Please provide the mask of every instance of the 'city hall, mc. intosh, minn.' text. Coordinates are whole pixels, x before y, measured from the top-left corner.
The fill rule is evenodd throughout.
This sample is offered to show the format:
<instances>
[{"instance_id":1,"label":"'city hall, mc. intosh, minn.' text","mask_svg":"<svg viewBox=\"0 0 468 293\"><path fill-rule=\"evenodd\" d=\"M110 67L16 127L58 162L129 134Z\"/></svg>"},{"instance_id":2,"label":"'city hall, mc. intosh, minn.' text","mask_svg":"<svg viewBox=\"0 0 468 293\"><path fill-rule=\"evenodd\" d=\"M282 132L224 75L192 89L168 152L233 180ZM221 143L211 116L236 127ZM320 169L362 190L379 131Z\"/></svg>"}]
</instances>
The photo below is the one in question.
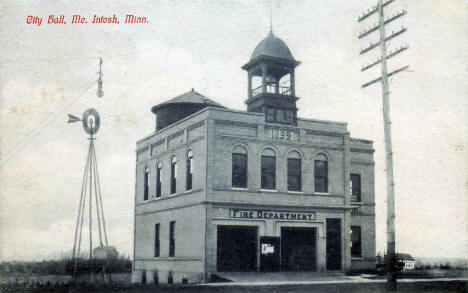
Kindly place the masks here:
<instances>
[{"instance_id":1,"label":"'city hall, mc. intosh, minn.' text","mask_svg":"<svg viewBox=\"0 0 468 293\"><path fill-rule=\"evenodd\" d=\"M45 24L85 24L89 23L94 24L117 24L121 23L121 19L124 19L123 23L128 24L142 24L149 23L147 17L132 15L134 14L127 14L121 18L114 14L111 16L97 15L95 14L90 17L81 15L75 14L71 16L67 16L63 14L57 15L52 14L45 17L30 15L26 16L26 23L38 26L40 26L44 23Z\"/></svg>"}]
</instances>

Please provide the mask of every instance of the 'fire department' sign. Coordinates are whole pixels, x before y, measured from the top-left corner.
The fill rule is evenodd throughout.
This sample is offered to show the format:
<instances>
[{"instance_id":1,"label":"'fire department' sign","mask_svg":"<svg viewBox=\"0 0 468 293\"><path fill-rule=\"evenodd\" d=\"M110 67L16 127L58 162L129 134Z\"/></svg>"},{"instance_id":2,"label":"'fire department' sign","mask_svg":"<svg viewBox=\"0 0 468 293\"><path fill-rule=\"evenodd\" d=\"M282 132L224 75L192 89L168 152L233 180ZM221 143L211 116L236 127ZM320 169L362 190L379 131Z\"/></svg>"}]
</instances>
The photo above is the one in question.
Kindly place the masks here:
<instances>
[{"instance_id":1,"label":"'fire department' sign","mask_svg":"<svg viewBox=\"0 0 468 293\"><path fill-rule=\"evenodd\" d=\"M230 218L253 219L264 219L287 220L293 220L306 221L315 220L315 212L294 212L272 211L250 210L244 210L230 209Z\"/></svg>"}]
</instances>

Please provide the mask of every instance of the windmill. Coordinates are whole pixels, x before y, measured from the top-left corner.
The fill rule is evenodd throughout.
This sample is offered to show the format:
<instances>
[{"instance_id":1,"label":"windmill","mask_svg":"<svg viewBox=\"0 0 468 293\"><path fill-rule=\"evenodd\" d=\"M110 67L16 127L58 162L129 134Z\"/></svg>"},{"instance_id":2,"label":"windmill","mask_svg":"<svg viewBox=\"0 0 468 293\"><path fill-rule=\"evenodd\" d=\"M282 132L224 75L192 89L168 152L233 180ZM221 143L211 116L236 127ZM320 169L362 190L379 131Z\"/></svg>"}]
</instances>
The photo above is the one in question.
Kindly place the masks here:
<instances>
[{"instance_id":1,"label":"windmill","mask_svg":"<svg viewBox=\"0 0 468 293\"><path fill-rule=\"evenodd\" d=\"M100 117L98 112L94 108L89 108L83 114L81 119L74 115L68 114L69 119L67 123L73 123L81 121L84 130L88 135L89 145L82 185L75 230L72 258L74 264L73 277L74 281L76 278L82 241L83 229L83 225L85 221L85 209L87 208L88 215L87 219L89 226L89 257L88 268L92 277L91 272L100 270L95 266L99 263L92 261L97 259L93 257L93 253L96 249L99 251L105 250L105 256L106 262L102 266L102 271L105 275L108 267L109 255L109 249L102 200L97 162L97 158L94 145L95 135L98 131L100 126ZM95 247L93 252L93 237L93 213L94 211L97 219L97 227L99 238L99 246ZM93 201L94 201L95 210L93 211Z\"/></svg>"}]
</instances>

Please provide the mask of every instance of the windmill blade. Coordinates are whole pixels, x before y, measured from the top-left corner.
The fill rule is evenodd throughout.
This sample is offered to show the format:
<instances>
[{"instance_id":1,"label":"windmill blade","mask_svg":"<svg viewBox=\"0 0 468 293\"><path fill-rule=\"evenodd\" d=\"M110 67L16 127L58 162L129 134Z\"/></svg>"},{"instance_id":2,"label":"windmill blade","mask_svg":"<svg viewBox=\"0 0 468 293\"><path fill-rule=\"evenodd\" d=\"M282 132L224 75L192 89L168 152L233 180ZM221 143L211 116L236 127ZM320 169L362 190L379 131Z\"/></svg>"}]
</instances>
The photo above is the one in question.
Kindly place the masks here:
<instances>
[{"instance_id":1,"label":"windmill blade","mask_svg":"<svg viewBox=\"0 0 468 293\"><path fill-rule=\"evenodd\" d=\"M69 114L68 115L68 123L72 123L76 122L81 121L81 119L73 115Z\"/></svg>"}]
</instances>

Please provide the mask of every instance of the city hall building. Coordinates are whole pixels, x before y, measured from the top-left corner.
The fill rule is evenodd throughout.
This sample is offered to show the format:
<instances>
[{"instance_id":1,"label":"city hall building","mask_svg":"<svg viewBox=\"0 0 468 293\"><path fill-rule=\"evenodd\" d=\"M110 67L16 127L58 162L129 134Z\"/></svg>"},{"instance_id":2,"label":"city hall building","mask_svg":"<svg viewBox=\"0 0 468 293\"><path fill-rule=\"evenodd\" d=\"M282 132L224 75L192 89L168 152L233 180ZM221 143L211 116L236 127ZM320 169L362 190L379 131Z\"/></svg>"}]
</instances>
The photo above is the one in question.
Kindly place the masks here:
<instances>
[{"instance_id":1,"label":"city hall building","mask_svg":"<svg viewBox=\"0 0 468 293\"><path fill-rule=\"evenodd\" d=\"M137 142L134 238L133 281L141 283L183 283L208 282L220 274L232 272L279 272L283 271L342 272L356 268L375 268L375 219L373 143L367 140L352 138L345 123L301 118L297 116L295 84L295 69L300 63L294 58L286 44L271 32L254 50L249 62L242 67L248 74L247 111L229 109L193 90L151 108L156 117L156 131Z\"/></svg>"}]
</instances>

